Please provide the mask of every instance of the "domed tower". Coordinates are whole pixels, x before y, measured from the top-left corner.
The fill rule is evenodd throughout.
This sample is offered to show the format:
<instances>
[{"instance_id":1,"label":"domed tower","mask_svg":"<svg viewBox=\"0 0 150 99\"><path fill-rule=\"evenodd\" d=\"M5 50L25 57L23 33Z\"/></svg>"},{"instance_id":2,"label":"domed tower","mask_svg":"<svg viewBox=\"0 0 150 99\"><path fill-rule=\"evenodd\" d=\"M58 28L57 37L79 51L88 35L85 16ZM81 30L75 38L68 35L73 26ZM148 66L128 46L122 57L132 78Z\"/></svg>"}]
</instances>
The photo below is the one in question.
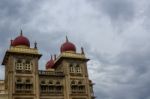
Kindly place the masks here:
<instances>
[{"instance_id":1,"label":"domed tower","mask_svg":"<svg viewBox=\"0 0 150 99\"><path fill-rule=\"evenodd\" d=\"M75 44L74 44L68 40L67 36L66 39L66 41L61 45L60 50L61 53L60 54L57 58L55 62L54 67L56 71L63 71L65 75L64 84L65 82L65 93L64 95L65 99L91 99L89 78L88 77L87 64L88 58L86 58L83 48L81 48L81 52L80 53L76 52L76 48Z\"/></svg>"},{"instance_id":2,"label":"domed tower","mask_svg":"<svg viewBox=\"0 0 150 99\"><path fill-rule=\"evenodd\" d=\"M38 60L40 59L41 55L38 51L39 50L36 47L36 43L34 48L32 48L30 46L30 42L28 38L24 36L23 35L22 30L19 36L18 36L13 40L11 40L10 48L6 51L2 64L3 65L5 66L5 87L8 93L8 99L27 99L27 98L32 99L39 99L39 86L37 83L39 79L38 72ZM20 97L21 95L21 98Z\"/></svg>"},{"instance_id":3,"label":"domed tower","mask_svg":"<svg viewBox=\"0 0 150 99\"><path fill-rule=\"evenodd\" d=\"M11 41L11 46L17 47L15 46L21 46L30 47L30 41L28 40L29 39L24 36L23 37L22 29L20 35L21 36L16 37L15 39Z\"/></svg>"},{"instance_id":4,"label":"domed tower","mask_svg":"<svg viewBox=\"0 0 150 99\"><path fill-rule=\"evenodd\" d=\"M52 69L54 65L54 61L52 56L51 54L51 58L46 64L46 70L51 69Z\"/></svg>"},{"instance_id":5,"label":"domed tower","mask_svg":"<svg viewBox=\"0 0 150 99\"><path fill-rule=\"evenodd\" d=\"M74 52L75 53L76 52L76 48L74 44L70 42L69 41L66 35L66 42L61 45L60 51L61 53L66 52Z\"/></svg>"}]
</instances>

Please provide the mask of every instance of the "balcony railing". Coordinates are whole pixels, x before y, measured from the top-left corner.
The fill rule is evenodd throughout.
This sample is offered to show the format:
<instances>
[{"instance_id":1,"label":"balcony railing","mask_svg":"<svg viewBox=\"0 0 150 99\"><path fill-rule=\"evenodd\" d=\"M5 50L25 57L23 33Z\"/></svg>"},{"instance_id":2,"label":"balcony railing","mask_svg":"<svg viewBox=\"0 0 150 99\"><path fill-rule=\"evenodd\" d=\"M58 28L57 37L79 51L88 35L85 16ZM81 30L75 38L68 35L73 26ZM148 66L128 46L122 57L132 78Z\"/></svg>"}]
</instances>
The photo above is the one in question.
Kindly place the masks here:
<instances>
[{"instance_id":1,"label":"balcony railing","mask_svg":"<svg viewBox=\"0 0 150 99\"><path fill-rule=\"evenodd\" d=\"M85 93L85 91L79 90L72 90L72 93Z\"/></svg>"},{"instance_id":2,"label":"balcony railing","mask_svg":"<svg viewBox=\"0 0 150 99\"><path fill-rule=\"evenodd\" d=\"M47 71L39 70L39 75L42 76L59 76L63 77L65 75L63 74L65 73L61 72L56 71L58 72L54 71Z\"/></svg>"},{"instance_id":3,"label":"balcony railing","mask_svg":"<svg viewBox=\"0 0 150 99\"><path fill-rule=\"evenodd\" d=\"M40 93L43 94L53 94L62 95L63 94L63 90L41 90Z\"/></svg>"},{"instance_id":4,"label":"balcony railing","mask_svg":"<svg viewBox=\"0 0 150 99\"><path fill-rule=\"evenodd\" d=\"M34 91L31 89L16 89L16 93L32 93Z\"/></svg>"}]
</instances>

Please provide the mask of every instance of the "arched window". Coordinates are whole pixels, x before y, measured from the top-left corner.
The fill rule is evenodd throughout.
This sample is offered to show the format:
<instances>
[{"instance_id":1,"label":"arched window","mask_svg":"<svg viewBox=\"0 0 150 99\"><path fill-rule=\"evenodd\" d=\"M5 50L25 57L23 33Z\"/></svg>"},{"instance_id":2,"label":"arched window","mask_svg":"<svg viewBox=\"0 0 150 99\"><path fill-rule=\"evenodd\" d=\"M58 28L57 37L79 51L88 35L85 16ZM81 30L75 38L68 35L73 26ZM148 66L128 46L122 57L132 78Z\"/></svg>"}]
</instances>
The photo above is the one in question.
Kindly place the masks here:
<instances>
[{"instance_id":1,"label":"arched window","mask_svg":"<svg viewBox=\"0 0 150 99\"><path fill-rule=\"evenodd\" d=\"M47 82L51 85L53 84L53 81L51 81Z\"/></svg>"},{"instance_id":2,"label":"arched window","mask_svg":"<svg viewBox=\"0 0 150 99\"><path fill-rule=\"evenodd\" d=\"M70 64L70 72L74 72L74 69L73 64Z\"/></svg>"},{"instance_id":3,"label":"arched window","mask_svg":"<svg viewBox=\"0 0 150 99\"><path fill-rule=\"evenodd\" d=\"M78 63L76 66L76 72L79 73L81 72L81 69Z\"/></svg>"},{"instance_id":4,"label":"arched window","mask_svg":"<svg viewBox=\"0 0 150 99\"><path fill-rule=\"evenodd\" d=\"M15 81L18 83L22 83L22 82L21 78L20 78Z\"/></svg>"},{"instance_id":5,"label":"arched window","mask_svg":"<svg viewBox=\"0 0 150 99\"><path fill-rule=\"evenodd\" d=\"M30 64L30 61L28 60L26 60L26 64Z\"/></svg>"},{"instance_id":6,"label":"arched window","mask_svg":"<svg viewBox=\"0 0 150 99\"><path fill-rule=\"evenodd\" d=\"M60 85L60 82L58 81L55 83L58 85Z\"/></svg>"},{"instance_id":7,"label":"arched window","mask_svg":"<svg viewBox=\"0 0 150 99\"><path fill-rule=\"evenodd\" d=\"M83 83L80 81L77 83L80 85Z\"/></svg>"},{"instance_id":8,"label":"arched window","mask_svg":"<svg viewBox=\"0 0 150 99\"><path fill-rule=\"evenodd\" d=\"M79 86L78 88L80 92L84 92L85 90L85 86Z\"/></svg>"},{"instance_id":9,"label":"arched window","mask_svg":"<svg viewBox=\"0 0 150 99\"><path fill-rule=\"evenodd\" d=\"M26 79L26 83L31 83L30 79Z\"/></svg>"},{"instance_id":10,"label":"arched window","mask_svg":"<svg viewBox=\"0 0 150 99\"><path fill-rule=\"evenodd\" d=\"M42 82L41 80L41 83L42 85L47 83L43 80Z\"/></svg>"},{"instance_id":11,"label":"arched window","mask_svg":"<svg viewBox=\"0 0 150 99\"><path fill-rule=\"evenodd\" d=\"M18 63L22 63L22 60L18 59L17 62Z\"/></svg>"},{"instance_id":12,"label":"arched window","mask_svg":"<svg viewBox=\"0 0 150 99\"><path fill-rule=\"evenodd\" d=\"M74 80L72 82L71 80L71 85L75 85L76 84Z\"/></svg>"}]
</instances>

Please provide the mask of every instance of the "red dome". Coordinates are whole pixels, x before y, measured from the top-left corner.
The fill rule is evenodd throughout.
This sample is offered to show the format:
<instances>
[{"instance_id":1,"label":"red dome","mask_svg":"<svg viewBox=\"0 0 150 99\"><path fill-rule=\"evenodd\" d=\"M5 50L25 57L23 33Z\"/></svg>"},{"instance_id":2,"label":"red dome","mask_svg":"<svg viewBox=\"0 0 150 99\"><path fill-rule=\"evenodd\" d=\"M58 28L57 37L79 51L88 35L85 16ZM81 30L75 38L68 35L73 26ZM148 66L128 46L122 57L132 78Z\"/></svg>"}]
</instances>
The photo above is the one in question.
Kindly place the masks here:
<instances>
[{"instance_id":1,"label":"red dome","mask_svg":"<svg viewBox=\"0 0 150 99\"><path fill-rule=\"evenodd\" d=\"M52 59L52 55L51 58L47 63L46 65L46 69L49 69L53 67L54 65L54 60Z\"/></svg>"},{"instance_id":2,"label":"red dome","mask_svg":"<svg viewBox=\"0 0 150 99\"><path fill-rule=\"evenodd\" d=\"M74 44L68 41L67 36L66 38L66 42L61 45L61 47L60 51L63 52L68 51L72 51L76 52L76 48Z\"/></svg>"},{"instance_id":3,"label":"red dome","mask_svg":"<svg viewBox=\"0 0 150 99\"><path fill-rule=\"evenodd\" d=\"M13 46L24 45L30 47L30 43L28 39L29 38L27 38L22 35L22 31L21 30L21 35L17 37L13 40L11 45Z\"/></svg>"}]
</instances>

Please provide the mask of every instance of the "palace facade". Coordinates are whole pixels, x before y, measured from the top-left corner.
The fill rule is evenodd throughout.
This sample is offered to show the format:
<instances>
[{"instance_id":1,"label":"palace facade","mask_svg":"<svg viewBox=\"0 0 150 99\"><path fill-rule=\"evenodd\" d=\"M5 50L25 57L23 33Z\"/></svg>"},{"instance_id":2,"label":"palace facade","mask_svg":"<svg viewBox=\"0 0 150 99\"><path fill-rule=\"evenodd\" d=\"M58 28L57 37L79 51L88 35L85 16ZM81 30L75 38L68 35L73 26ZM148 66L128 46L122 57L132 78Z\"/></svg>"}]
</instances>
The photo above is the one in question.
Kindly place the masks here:
<instances>
[{"instance_id":1,"label":"palace facade","mask_svg":"<svg viewBox=\"0 0 150 99\"><path fill-rule=\"evenodd\" d=\"M11 40L9 49L6 52L1 65L5 66L5 78L4 80L0 80L0 99L95 99L93 89L93 84L91 80L89 79L87 67L87 63L89 60L85 55L83 48L81 48L81 52L76 52L76 46L72 43L66 37L66 41L61 45L60 49L60 53L57 57L56 55L52 56L45 66L45 70L39 70L39 60L42 55L39 51L37 47L37 43L35 41L34 46L34 48L30 47L30 42L28 38L23 35L22 30L20 34L20 35L13 40Z\"/></svg>"}]
</instances>

